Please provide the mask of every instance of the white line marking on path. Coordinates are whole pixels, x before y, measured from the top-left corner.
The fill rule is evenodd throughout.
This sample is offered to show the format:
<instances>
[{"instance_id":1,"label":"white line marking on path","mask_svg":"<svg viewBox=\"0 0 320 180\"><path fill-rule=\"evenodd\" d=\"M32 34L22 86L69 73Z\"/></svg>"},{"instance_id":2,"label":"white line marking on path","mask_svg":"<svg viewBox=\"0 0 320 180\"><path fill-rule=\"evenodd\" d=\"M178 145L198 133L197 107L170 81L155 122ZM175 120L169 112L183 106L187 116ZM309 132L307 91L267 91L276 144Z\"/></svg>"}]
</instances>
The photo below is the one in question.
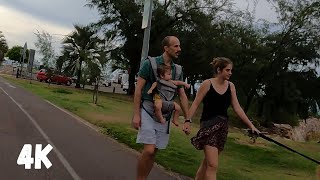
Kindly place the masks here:
<instances>
[{"instance_id":1,"label":"white line marking on path","mask_svg":"<svg viewBox=\"0 0 320 180\"><path fill-rule=\"evenodd\" d=\"M7 82L4 82L4 84L5 84L12 88L16 88L16 87Z\"/></svg>"},{"instance_id":2,"label":"white line marking on path","mask_svg":"<svg viewBox=\"0 0 320 180\"><path fill-rule=\"evenodd\" d=\"M65 158L62 154L53 143L48 136L42 129L31 115L16 101L1 87L0 88L16 105L20 108L20 109L28 118L33 124L40 133L44 138L53 148L53 150L56 154L58 158L69 173L73 178L75 180L81 180L80 176L78 175Z\"/></svg>"}]
</instances>

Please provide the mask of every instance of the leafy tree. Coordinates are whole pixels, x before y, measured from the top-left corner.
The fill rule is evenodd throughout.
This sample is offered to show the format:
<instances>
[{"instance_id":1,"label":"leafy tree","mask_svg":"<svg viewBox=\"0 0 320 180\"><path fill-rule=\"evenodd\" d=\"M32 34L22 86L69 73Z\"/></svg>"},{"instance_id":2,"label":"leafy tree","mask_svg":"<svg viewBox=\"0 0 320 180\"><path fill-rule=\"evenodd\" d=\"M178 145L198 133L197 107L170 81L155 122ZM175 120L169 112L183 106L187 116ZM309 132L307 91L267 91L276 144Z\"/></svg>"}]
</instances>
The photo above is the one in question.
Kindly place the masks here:
<instances>
[{"instance_id":1,"label":"leafy tree","mask_svg":"<svg viewBox=\"0 0 320 180\"><path fill-rule=\"evenodd\" d=\"M9 59L17 61L20 61L21 57L20 51L22 50L20 49L24 49L20 46L14 46L10 49L9 50L6 55Z\"/></svg>"},{"instance_id":2,"label":"leafy tree","mask_svg":"<svg viewBox=\"0 0 320 180\"><path fill-rule=\"evenodd\" d=\"M10 49L9 49L7 53L6 54L6 55L9 59L14 60L20 62L22 57L21 56L21 50L24 48L20 46L14 46ZM26 63L28 62L29 54L29 50L26 51L26 57L25 55L26 59L22 62Z\"/></svg>"},{"instance_id":3,"label":"leafy tree","mask_svg":"<svg viewBox=\"0 0 320 180\"><path fill-rule=\"evenodd\" d=\"M95 30L87 26L74 25L75 29L72 33L68 35L64 41L64 50L67 55L65 56L69 57L69 64L66 68L76 73L77 77L76 88L80 88L81 73L83 65L89 66L93 63L100 61L96 59L104 59L99 57L103 52L102 47L104 46L99 46L102 42L97 35ZM97 73L100 74L100 72Z\"/></svg>"},{"instance_id":4,"label":"leafy tree","mask_svg":"<svg viewBox=\"0 0 320 180\"><path fill-rule=\"evenodd\" d=\"M38 32L34 34L37 36L37 42L36 40L35 45L38 49L38 50L43 57L42 58L43 65L46 67L54 67L55 63L55 54L54 49L52 45L52 37L48 32L42 31L43 32L36 31Z\"/></svg>"},{"instance_id":5,"label":"leafy tree","mask_svg":"<svg viewBox=\"0 0 320 180\"><path fill-rule=\"evenodd\" d=\"M2 35L2 31L0 31L0 62L4 60L4 55L8 50L8 46L5 38L3 34Z\"/></svg>"},{"instance_id":6,"label":"leafy tree","mask_svg":"<svg viewBox=\"0 0 320 180\"><path fill-rule=\"evenodd\" d=\"M319 18L320 14L318 12L320 5L320 1L298 1L294 0L290 1L282 0L276 0L272 2L277 3L277 11L279 14L279 22L276 26L277 30L269 34L264 38L264 43L269 52L266 56L267 62L265 66L259 70L256 79L257 84L262 84L265 86L266 92L264 99L270 102L279 102L280 98L282 103L269 104L267 108L267 104L259 106L269 109L274 108L277 112L271 113L265 111L266 122L277 119L278 113L296 115L305 118L309 111L315 104L315 94L313 94L313 98L306 93L305 88L300 84L309 84L313 81L311 77L316 78L316 71L307 67L311 64L319 65L319 54L318 50L320 45L319 32L315 29L319 29ZM284 95L283 92L287 92L292 95ZM286 118L288 119L292 119L294 124L294 118ZM297 71L297 67L302 71ZM307 76L304 74L310 74Z\"/></svg>"}]
</instances>

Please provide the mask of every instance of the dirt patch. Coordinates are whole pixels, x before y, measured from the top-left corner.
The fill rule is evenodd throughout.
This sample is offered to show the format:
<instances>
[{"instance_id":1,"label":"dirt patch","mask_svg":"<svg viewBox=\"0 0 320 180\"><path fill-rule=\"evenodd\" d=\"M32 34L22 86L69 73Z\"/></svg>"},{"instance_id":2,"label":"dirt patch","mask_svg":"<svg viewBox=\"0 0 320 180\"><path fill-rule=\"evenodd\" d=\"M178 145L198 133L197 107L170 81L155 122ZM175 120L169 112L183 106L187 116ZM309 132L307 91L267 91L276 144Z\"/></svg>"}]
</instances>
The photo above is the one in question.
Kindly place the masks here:
<instances>
[{"instance_id":1,"label":"dirt patch","mask_svg":"<svg viewBox=\"0 0 320 180\"><path fill-rule=\"evenodd\" d=\"M236 139L236 142L239 144L250 146L255 147L259 147L271 149L269 145L270 144L259 140L256 140L254 143L253 140L249 139L242 139L238 138L240 139Z\"/></svg>"}]
</instances>

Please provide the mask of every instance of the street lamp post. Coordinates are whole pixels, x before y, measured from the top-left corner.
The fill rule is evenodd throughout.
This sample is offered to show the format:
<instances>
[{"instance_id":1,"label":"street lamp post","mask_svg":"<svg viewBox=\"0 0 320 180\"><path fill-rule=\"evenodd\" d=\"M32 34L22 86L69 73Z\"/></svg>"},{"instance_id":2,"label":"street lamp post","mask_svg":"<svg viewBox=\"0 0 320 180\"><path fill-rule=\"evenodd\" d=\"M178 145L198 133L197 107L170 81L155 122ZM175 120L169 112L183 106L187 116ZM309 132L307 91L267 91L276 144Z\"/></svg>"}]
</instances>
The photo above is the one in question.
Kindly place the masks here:
<instances>
[{"instance_id":1,"label":"street lamp post","mask_svg":"<svg viewBox=\"0 0 320 180\"><path fill-rule=\"evenodd\" d=\"M152 12L153 0L145 0L144 7L143 17L142 24L142 29L144 29L144 34L142 50L141 56L140 67L145 59L147 58L149 49L149 43L151 27Z\"/></svg>"}]
</instances>

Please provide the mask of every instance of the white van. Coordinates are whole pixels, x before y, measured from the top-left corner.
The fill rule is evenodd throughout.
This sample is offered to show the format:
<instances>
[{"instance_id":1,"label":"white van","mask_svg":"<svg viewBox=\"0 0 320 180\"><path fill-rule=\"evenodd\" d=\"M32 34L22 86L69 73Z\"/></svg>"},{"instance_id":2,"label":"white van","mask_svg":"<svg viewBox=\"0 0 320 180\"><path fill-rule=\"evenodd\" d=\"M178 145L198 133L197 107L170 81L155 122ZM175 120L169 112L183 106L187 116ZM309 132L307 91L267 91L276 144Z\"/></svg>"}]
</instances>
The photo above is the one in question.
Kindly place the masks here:
<instances>
[{"instance_id":1,"label":"white van","mask_svg":"<svg viewBox=\"0 0 320 180\"><path fill-rule=\"evenodd\" d=\"M124 73L123 75L122 73L121 82L121 88L124 90L122 91L127 91L129 88L129 74L128 73Z\"/></svg>"},{"instance_id":2,"label":"white van","mask_svg":"<svg viewBox=\"0 0 320 180\"><path fill-rule=\"evenodd\" d=\"M195 84L194 85L195 95L197 93L199 89L202 82L201 80L196 80Z\"/></svg>"}]
</instances>

